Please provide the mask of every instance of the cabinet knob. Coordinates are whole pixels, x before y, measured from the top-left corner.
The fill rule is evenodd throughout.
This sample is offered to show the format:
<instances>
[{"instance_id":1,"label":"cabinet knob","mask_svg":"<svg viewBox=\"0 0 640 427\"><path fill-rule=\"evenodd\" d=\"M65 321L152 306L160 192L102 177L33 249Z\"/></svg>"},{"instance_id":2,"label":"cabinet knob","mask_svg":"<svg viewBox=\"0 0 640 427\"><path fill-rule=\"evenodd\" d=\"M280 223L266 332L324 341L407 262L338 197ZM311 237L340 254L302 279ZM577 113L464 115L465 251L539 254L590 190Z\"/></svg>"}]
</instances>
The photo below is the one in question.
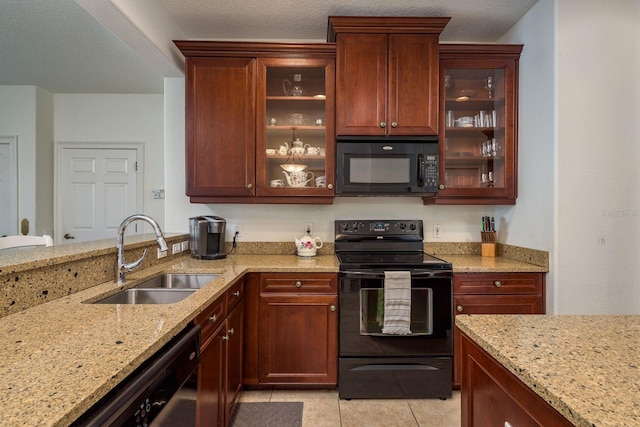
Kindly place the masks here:
<instances>
[{"instance_id":1,"label":"cabinet knob","mask_svg":"<svg viewBox=\"0 0 640 427\"><path fill-rule=\"evenodd\" d=\"M502 285L501 281L497 280L495 281L494 282L494 286L497 287L501 287Z\"/></svg>"},{"instance_id":2,"label":"cabinet knob","mask_svg":"<svg viewBox=\"0 0 640 427\"><path fill-rule=\"evenodd\" d=\"M330 304L330 310L331 312L335 312L336 311L336 307L333 303L331 306Z\"/></svg>"},{"instance_id":3,"label":"cabinet knob","mask_svg":"<svg viewBox=\"0 0 640 427\"><path fill-rule=\"evenodd\" d=\"M215 323L217 319L217 316L215 315L211 316L207 319L212 323Z\"/></svg>"},{"instance_id":4,"label":"cabinet knob","mask_svg":"<svg viewBox=\"0 0 640 427\"><path fill-rule=\"evenodd\" d=\"M445 189L445 185L444 184L441 184L437 187L441 190L444 190Z\"/></svg>"},{"instance_id":5,"label":"cabinet knob","mask_svg":"<svg viewBox=\"0 0 640 427\"><path fill-rule=\"evenodd\" d=\"M298 289L299 288L302 286L302 282L300 281L296 281L295 285Z\"/></svg>"},{"instance_id":6,"label":"cabinet knob","mask_svg":"<svg viewBox=\"0 0 640 427\"><path fill-rule=\"evenodd\" d=\"M240 291L235 291L234 293L233 291L233 296L238 297L240 296Z\"/></svg>"},{"instance_id":7,"label":"cabinet knob","mask_svg":"<svg viewBox=\"0 0 640 427\"><path fill-rule=\"evenodd\" d=\"M252 189L253 188L253 184L249 183L247 186L248 189Z\"/></svg>"},{"instance_id":8,"label":"cabinet knob","mask_svg":"<svg viewBox=\"0 0 640 427\"><path fill-rule=\"evenodd\" d=\"M396 122L392 122L391 124L392 128L396 128L398 125L398 123Z\"/></svg>"},{"instance_id":9,"label":"cabinet knob","mask_svg":"<svg viewBox=\"0 0 640 427\"><path fill-rule=\"evenodd\" d=\"M234 329L232 328L228 330L228 335L233 335L234 333Z\"/></svg>"},{"instance_id":10,"label":"cabinet knob","mask_svg":"<svg viewBox=\"0 0 640 427\"><path fill-rule=\"evenodd\" d=\"M328 184L327 187L327 188L331 190L332 188L333 190L333 185L332 184Z\"/></svg>"},{"instance_id":11,"label":"cabinet knob","mask_svg":"<svg viewBox=\"0 0 640 427\"><path fill-rule=\"evenodd\" d=\"M379 126L382 128L385 128L386 126L386 122L382 121Z\"/></svg>"},{"instance_id":12,"label":"cabinet knob","mask_svg":"<svg viewBox=\"0 0 640 427\"><path fill-rule=\"evenodd\" d=\"M224 335L222 338L223 341L228 341L229 339L229 335Z\"/></svg>"},{"instance_id":13,"label":"cabinet knob","mask_svg":"<svg viewBox=\"0 0 640 427\"><path fill-rule=\"evenodd\" d=\"M462 312L463 311L463 307L462 305L458 305L457 304L456 309L458 312Z\"/></svg>"}]
</instances>

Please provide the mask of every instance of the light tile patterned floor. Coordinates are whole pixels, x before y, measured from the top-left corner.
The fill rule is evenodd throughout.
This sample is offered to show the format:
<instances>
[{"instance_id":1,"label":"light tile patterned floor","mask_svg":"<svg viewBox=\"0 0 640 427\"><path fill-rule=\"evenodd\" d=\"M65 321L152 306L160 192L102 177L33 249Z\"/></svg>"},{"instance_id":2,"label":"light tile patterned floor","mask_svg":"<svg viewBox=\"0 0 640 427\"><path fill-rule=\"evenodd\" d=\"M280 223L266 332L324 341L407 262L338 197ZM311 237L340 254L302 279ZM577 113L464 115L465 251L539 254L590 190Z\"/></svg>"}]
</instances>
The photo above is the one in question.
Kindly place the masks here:
<instances>
[{"instance_id":1,"label":"light tile patterned floor","mask_svg":"<svg viewBox=\"0 0 640 427\"><path fill-rule=\"evenodd\" d=\"M268 391L242 391L240 397L240 402L291 402L295 401L304 403L302 427L408 427L412 426L425 427L460 427L460 391L454 391L452 397L444 401L437 399L365 399L339 400L337 391L312 391L270 390Z\"/></svg>"}]
</instances>

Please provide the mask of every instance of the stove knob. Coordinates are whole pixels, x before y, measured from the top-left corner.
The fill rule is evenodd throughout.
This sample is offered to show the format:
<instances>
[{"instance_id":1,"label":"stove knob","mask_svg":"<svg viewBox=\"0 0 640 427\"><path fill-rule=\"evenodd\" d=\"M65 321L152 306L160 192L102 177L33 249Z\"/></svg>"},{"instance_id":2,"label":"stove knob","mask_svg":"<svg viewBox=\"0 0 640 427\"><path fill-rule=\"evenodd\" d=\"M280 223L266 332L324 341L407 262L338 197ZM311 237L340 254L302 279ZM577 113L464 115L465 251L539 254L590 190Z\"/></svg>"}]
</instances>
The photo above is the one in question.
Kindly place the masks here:
<instances>
[{"instance_id":1,"label":"stove knob","mask_svg":"<svg viewBox=\"0 0 640 427\"><path fill-rule=\"evenodd\" d=\"M342 223L341 222L340 227L342 231L347 231L349 226L348 223Z\"/></svg>"},{"instance_id":2,"label":"stove knob","mask_svg":"<svg viewBox=\"0 0 640 427\"><path fill-rule=\"evenodd\" d=\"M416 225L413 223L410 224L410 228L412 231L416 230Z\"/></svg>"},{"instance_id":3,"label":"stove knob","mask_svg":"<svg viewBox=\"0 0 640 427\"><path fill-rule=\"evenodd\" d=\"M406 226L407 225L403 222L402 222L398 224L398 226L401 230L405 230Z\"/></svg>"},{"instance_id":4,"label":"stove knob","mask_svg":"<svg viewBox=\"0 0 640 427\"><path fill-rule=\"evenodd\" d=\"M356 231L358 230L359 226L357 222L354 222L352 226L353 230Z\"/></svg>"}]
</instances>

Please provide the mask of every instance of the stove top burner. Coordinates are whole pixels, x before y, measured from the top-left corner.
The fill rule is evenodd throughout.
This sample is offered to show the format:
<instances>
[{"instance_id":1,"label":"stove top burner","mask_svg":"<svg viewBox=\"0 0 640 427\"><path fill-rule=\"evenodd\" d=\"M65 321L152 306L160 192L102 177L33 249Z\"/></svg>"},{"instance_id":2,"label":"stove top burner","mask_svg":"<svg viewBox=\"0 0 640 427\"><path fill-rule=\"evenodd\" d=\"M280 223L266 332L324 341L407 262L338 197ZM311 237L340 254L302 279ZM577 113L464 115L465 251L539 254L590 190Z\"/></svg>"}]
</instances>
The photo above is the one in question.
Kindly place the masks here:
<instances>
[{"instance_id":1,"label":"stove top burner","mask_svg":"<svg viewBox=\"0 0 640 427\"><path fill-rule=\"evenodd\" d=\"M342 252L336 254L340 263L341 269L386 268L429 269L435 269L444 270L451 269L451 264L445 261L430 255L419 252L402 253L370 252Z\"/></svg>"},{"instance_id":2,"label":"stove top burner","mask_svg":"<svg viewBox=\"0 0 640 427\"><path fill-rule=\"evenodd\" d=\"M423 253L423 220L336 220L335 225L336 238L335 248L341 269L360 269L369 268L424 269L451 270L451 264L430 255Z\"/></svg>"}]
</instances>

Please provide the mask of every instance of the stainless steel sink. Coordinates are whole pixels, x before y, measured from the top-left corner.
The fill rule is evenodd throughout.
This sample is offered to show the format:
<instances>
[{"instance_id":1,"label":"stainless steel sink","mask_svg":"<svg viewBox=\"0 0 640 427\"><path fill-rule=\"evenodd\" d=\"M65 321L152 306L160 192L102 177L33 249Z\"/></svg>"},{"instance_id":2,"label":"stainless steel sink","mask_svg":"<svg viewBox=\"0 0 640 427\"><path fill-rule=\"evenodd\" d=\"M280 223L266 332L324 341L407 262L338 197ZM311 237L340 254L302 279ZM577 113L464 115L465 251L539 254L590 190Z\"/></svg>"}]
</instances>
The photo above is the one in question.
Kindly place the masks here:
<instances>
[{"instance_id":1,"label":"stainless steel sink","mask_svg":"<svg viewBox=\"0 0 640 427\"><path fill-rule=\"evenodd\" d=\"M159 288L172 289L199 289L206 285L220 275L218 274L185 274L171 273L162 275L146 281L134 287L134 288L138 289L142 288L147 289L155 289Z\"/></svg>"},{"instance_id":2,"label":"stainless steel sink","mask_svg":"<svg viewBox=\"0 0 640 427\"><path fill-rule=\"evenodd\" d=\"M195 292L198 289L168 289L164 288L146 289L132 288L120 292L116 294L93 303L95 304L170 304L178 302Z\"/></svg>"}]
</instances>

